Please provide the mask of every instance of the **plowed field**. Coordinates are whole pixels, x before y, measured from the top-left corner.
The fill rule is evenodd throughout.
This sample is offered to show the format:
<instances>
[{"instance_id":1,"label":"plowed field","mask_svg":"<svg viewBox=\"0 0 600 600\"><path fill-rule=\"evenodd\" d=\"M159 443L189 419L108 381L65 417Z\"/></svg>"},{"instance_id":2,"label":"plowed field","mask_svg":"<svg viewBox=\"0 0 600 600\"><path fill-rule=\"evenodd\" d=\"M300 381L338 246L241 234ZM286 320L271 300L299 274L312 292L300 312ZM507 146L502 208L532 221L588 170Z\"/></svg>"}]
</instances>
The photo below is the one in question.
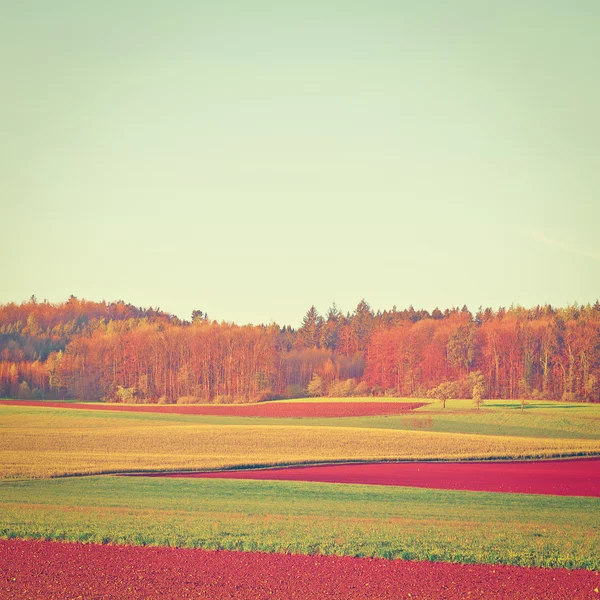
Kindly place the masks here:
<instances>
[{"instance_id":1,"label":"plowed field","mask_svg":"<svg viewBox=\"0 0 600 600\"><path fill-rule=\"evenodd\" d=\"M7 599L127 598L132 599L202 598L206 600L264 598L309 600L314 599L450 599L467 598L574 600L598 597L599 573L595 571L529 568L489 565L468 565L326 556L312 556L192 550L154 547L138 547L11 540L1 540L0 545L0 597Z\"/></svg>"},{"instance_id":2,"label":"plowed field","mask_svg":"<svg viewBox=\"0 0 600 600\"><path fill-rule=\"evenodd\" d=\"M600 459L581 459L575 460L524 461L520 462L398 463L380 463L332 465L195 473L152 474L156 476L308 481L338 483L370 484L462 490L600 497Z\"/></svg>"},{"instance_id":3,"label":"plowed field","mask_svg":"<svg viewBox=\"0 0 600 600\"><path fill-rule=\"evenodd\" d=\"M287 418L322 418L371 416L403 414L425 405L425 403L414 402L316 402L304 403L300 402L270 403L239 405L122 405L114 404L84 404L65 402L47 402L10 400L0 402L0 404L16 406L27 406L41 408L60 408L111 411L198 415L208 415L242 417Z\"/></svg>"}]
</instances>

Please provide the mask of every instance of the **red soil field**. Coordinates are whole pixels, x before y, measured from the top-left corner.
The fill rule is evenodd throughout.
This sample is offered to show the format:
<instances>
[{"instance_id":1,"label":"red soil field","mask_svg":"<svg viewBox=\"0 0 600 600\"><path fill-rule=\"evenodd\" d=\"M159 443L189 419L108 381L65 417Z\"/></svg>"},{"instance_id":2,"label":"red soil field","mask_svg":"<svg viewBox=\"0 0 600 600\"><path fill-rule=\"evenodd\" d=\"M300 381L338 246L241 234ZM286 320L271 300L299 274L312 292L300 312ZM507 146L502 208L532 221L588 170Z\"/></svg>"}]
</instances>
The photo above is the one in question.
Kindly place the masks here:
<instances>
[{"instance_id":1,"label":"red soil field","mask_svg":"<svg viewBox=\"0 0 600 600\"><path fill-rule=\"evenodd\" d=\"M0 401L3 405L40 407L45 408L63 408L113 411L202 415L279 418L317 418L391 415L405 413L425 405L427 403L385 402L327 402L305 403L298 402L249 404L241 405L132 405L83 404L64 402L48 402L20 400Z\"/></svg>"},{"instance_id":2,"label":"red soil field","mask_svg":"<svg viewBox=\"0 0 600 600\"><path fill-rule=\"evenodd\" d=\"M439 462L338 464L280 468L193 473L154 473L149 476L286 480L337 483L371 484L461 490L600 497L600 459L563 460L504 462Z\"/></svg>"},{"instance_id":3,"label":"red soil field","mask_svg":"<svg viewBox=\"0 0 600 600\"><path fill-rule=\"evenodd\" d=\"M582 570L548 569L493 565L470 565L312 555L314 556L197 550L151 547L137 547L14 540L0 540L0 597L6 600L22 598L52 600L79 598L177 599L197 598L210 600L233 599L379 599L449 599L467 598L575 600L599 597L600 576L598 572Z\"/></svg>"}]
</instances>

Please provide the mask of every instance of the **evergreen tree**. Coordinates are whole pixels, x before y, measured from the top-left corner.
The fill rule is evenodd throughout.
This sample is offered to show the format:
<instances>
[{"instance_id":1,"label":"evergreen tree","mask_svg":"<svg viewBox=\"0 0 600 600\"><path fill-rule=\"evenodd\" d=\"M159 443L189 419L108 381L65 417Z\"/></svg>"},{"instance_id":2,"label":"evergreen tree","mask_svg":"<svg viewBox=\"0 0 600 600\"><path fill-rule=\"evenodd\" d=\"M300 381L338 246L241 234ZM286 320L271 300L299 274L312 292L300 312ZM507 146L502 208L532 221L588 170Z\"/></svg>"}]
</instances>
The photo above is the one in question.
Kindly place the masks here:
<instances>
[{"instance_id":1,"label":"evergreen tree","mask_svg":"<svg viewBox=\"0 0 600 600\"><path fill-rule=\"evenodd\" d=\"M302 324L298 332L298 338L302 346L309 348L316 348L320 347L321 329L323 324L323 320L316 309L314 305L312 305L303 318Z\"/></svg>"},{"instance_id":2,"label":"evergreen tree","mask_svg":"<svg viewBox=\"0 0 600 600\"><path fill-rule=\"evenodd\" d=\"M342 325L343 315L334 302L331 308L329 308L326 319L321 329L321 339L320 344L322 348L336 350L339 342L340 330Z\"/></svg>"},{"instance_id":3,"label":"evergreen tree","mask_svg":"<svg viewBox=\"0 0 600 600\"><path fill-rule=\"evenodd\" d=\"M362 352L366 351L371 333L373 331L375 324L375 316L369 304L363 299L359 303L351 319L351 326L357 340L358 350Z\"/></svg>"}]
</instances>

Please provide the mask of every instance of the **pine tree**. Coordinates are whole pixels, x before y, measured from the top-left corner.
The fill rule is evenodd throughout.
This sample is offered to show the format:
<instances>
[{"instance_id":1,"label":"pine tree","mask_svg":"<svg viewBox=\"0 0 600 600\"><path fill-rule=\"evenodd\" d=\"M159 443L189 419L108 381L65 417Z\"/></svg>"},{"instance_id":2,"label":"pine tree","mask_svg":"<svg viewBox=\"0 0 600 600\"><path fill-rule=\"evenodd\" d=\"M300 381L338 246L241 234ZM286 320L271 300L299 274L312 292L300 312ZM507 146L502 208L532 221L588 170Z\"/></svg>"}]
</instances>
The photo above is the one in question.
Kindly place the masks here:
<instances>
[{"instance_id":1,"label":"pine tree","mask_svg":"<svg viewBox=\"0 0 600 600\"><path fill-rule=\"evenodd\" d=\"M312 305L303 318L302 324L298 332L299 339L302 345L307 348L316 348L320 347L321 329L323 323L323 319L319 314L314 305Z\"/></svg>"}]
</instances>

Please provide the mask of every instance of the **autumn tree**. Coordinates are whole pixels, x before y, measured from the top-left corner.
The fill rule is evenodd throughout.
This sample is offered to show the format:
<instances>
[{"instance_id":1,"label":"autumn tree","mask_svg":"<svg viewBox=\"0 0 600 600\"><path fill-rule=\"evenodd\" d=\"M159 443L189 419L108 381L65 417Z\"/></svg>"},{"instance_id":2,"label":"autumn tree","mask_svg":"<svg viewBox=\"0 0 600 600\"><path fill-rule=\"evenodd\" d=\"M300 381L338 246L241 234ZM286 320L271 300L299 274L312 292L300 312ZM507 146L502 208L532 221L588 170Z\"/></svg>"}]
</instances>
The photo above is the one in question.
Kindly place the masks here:
<instances>
[{"instance_id":1,"label":"autumn tree","mask_svg":"<svg viewBox=\"0 0 600 600\"><path fill-rule=\"evenodd\" d=\"M468 380L470 389L471 389L472 397L479 410L485 394L485 379L483 375L480 371L476 371L469 374Z\"/></svg>"},{"instance_id":2,"label":"autumn tree","mask_svg":"<svg viewBox=\"0 0 600 600\"><path fill-rule=\"evenodd\" d=\"M421 395L451 383L460 397L519 398L523 404L529 397L600 402L600 303L557 308L549 305L524 308L479 309L474 319L466 307L428 311L413 308L374 312L363 299L352 313L343 314L334 304L323 320L313 305L307 312L298 331L289 326L240 326L230 323L209 322L204 311L194 310L191 323L153 308L143 309L124 302L92 302L72 296L65 303L53 304L33 298L25 303L0 305L0 395L53 398L70 397L93 400L118 399L121 390L136 389L136 402L177 402L181 397L209 401L248 401L284 395L291 389L304 390L320 377L323 392L338 385L343 394L342 384L350 380L376 394ZM477 385L478 371L484 379L484 391Z\"/></svg>"},{"instance_id":3,"label":"autumn tree","mask_svg":"<svg viewBox=\"0 0 600 600\"><path fill-rule=\"evenodd\" d=\"M435 388L429 393L429 397L435 398L442 402L442 408L445 409L447 400L456 397L456 387L455 383L451 382L443 382Z\"/></svg>"},{"instance_id":4,"label":"autumn tree","mask_svg":"<svg viewBox=\"0 0 600 600\"><path fill-rule=\"evenodd\" d=\"M323 387L323 382L320 376L315 373L312 378L307 387L307 392L308 396L313 397L318 397L323 396L324 392Z\"/></svg>"}]
</instances>

